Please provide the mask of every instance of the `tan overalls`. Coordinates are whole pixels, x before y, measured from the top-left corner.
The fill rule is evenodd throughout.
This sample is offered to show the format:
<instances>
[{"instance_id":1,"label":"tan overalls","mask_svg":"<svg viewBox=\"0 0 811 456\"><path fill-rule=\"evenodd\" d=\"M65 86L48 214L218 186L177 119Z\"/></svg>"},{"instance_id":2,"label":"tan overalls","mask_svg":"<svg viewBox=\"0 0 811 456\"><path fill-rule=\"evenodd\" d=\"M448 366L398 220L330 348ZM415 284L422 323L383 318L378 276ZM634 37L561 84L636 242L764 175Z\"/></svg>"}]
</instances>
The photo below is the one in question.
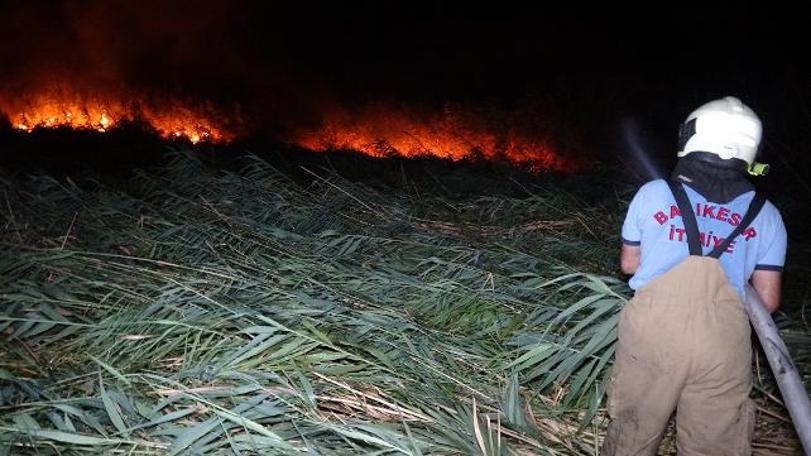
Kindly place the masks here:
<instances>
[{"instance_id":1,"label":"tan overalls","mask_svg":"<svg viewBox=\"0 0 811 456\"><path fill-rule=\"evenodd\" d=\"M608 409L611 419L602 454L609 455L655 455L672 412L676 410L677 447L679 455L750 455L755 413L749 397L751 382L751 346L749 322L739 295L727 279L718 257L729 247L726 242L707 256L702 256L695 215L683 187L677 183L670 183L683 218L691 255L672 269L641 288L620 313L618 343L615 362L608 393ZM755 217L766 200L757 194L741 223L727 239L734 240Z\"/></svg>"}]
</instances>

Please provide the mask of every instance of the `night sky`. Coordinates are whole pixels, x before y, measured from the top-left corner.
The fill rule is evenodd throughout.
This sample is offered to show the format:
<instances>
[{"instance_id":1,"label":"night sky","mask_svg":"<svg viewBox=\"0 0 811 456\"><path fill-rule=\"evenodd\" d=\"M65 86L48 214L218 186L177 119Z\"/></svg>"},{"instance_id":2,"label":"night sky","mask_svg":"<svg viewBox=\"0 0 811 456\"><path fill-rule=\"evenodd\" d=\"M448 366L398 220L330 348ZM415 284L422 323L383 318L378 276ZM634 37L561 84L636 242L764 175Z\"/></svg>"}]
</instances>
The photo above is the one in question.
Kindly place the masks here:
<instances>
[{"instance_id":1,"label":"night sky","mask_svg":"<svg viewBox=\"0 0 811 456\"><path fill-rule=\"evenodd\" d=\"M56 80L87 88L106 87L146 90L156 94L204 100L239 109L254 132L281 132L296 125L318 123L325 103L354 108L370 103L403 103L430 110L451 102L473 107L509 107L532 100L543 106L543 114L572 130L599 155L610 156L626 148L628 130L657 156L672 155L678 123L694 108L712 98L735 94L756 110L764 120L767 156L773 148L793 150L808 143L809 71L804 67L802 13L767 5L756 8L732 2L715 6L683 3L645 7L592 6L585 2L558 6L519 3L423 2L286 2L172 1L102 2L4 2L0 9L0 96Z\"/></svg>"}]
</instances>

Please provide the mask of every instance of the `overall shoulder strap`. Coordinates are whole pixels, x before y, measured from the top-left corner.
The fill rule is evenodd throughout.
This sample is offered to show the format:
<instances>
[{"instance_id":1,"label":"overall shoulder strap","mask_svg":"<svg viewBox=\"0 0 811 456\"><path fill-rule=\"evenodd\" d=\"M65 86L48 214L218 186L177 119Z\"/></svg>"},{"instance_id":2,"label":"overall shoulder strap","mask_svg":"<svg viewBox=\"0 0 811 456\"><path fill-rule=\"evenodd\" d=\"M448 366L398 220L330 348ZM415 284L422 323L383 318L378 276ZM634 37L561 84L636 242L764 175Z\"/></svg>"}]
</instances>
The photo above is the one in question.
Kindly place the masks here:
<instances>
[{"instance_id":1,"label":"overall shoulder strap","mask_svg":"<svg viewBox=\"0 0 811 456\"><path fill-rule=\"evenodd\" d=\"M696 217L688 196L682 184L677 182L667 181L667 182L679 208L684 225L690 255L695 255L702 256L703 254Z\"/></svg>"},{"instance_id":2,"label":"overall shoulder strap","mask_svg":"<svg viewBox=\"0 0 811 456\"><path fill-rule=\"evenodd\" d=\"M726 237L722 243L715 247L713 251L708 254L709 257L719 258L727 249L733 240L739 236L752 222L757 216L765 204L766 200L765 196L759 193L756 193L749 205L747 211L738 226L733 230L731 234Z\"/></svg>"}]
</instances>

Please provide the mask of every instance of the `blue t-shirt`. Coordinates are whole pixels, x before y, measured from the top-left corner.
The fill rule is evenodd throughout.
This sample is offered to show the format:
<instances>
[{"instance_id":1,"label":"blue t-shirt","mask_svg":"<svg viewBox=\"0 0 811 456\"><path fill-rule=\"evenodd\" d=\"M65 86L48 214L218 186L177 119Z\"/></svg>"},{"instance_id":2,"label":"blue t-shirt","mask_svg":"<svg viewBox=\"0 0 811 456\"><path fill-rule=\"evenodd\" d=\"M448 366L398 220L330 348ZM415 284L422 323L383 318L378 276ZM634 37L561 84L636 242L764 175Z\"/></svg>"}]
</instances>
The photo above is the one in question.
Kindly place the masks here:
<instances>
[{"instance_id":1,"label":"blue t-shirt","mask_svg":"<svg viewBox=\"0 0 811 456\"><path fill-rule=\"evenodd\" d=\"M629 282L630 287L636 290L677 265L689 255L684 226L677 204L666 181L659 179L643 185L632 200L622 230L623 244L641 246L641 259L639 267ZM767 201L756 218L730 245L719 259L729 281L743 298L745 285L755 270L782 270L784 264L787 239L786 230L779 212L775 206ZM706 255L738 226L754 197L755 191L744 193L725 205L709 202L700 194L688 186L684 185L697 219L701 244Z\"/></svg>"}]
</instances>

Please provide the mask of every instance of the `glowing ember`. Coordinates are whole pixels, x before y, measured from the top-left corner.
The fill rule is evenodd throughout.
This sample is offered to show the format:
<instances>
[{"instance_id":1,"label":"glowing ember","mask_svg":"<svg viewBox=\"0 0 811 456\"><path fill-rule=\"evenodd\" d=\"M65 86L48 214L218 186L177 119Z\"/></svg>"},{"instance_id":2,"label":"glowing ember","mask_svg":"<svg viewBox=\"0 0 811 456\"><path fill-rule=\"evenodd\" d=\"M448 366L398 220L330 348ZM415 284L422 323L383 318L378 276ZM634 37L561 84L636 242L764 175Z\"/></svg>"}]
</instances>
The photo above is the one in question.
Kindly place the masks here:
<instances>
[{"instance_id":1,"label":"glowing ember","mask_svg":"<svg viewBox=\"0 0 811 456\"><path fill-rule=\"evenodd\" d=\"M508 127L496 128L487 125L484 120L448 110L438 115L421 116L403 111L375 107L353 115L339 109L329 114L319 128L300 132L294 140L299 145L317 151L340 150L352 150L376 157L395 156L411 157L422 156L435 156L456 161L475 156L488 160L505 160L515 164L527 167L534 171L549 170L563 171L575 169L575 165L558 154L547 141Z\"/></svg>"},{"instance_id":2,"label":"glowing ember","mask_svg":"<svg viewBox=\"0 0 811 456\"><path fill-rule=\"evenodd\" d=\"M14 128L28 132L41 128L67 128L105 132L126 122L144 122L164 138L185 139L195 144L202 141L215 142L225 142L233 139L233 135L204 115L178 103L167 103L158 107L136 100L125 103L109 97L94 97L58 90L20 97L16 104L5 102L0 105L0 112L6 115Z\"/></svg>"}]
</instances>

